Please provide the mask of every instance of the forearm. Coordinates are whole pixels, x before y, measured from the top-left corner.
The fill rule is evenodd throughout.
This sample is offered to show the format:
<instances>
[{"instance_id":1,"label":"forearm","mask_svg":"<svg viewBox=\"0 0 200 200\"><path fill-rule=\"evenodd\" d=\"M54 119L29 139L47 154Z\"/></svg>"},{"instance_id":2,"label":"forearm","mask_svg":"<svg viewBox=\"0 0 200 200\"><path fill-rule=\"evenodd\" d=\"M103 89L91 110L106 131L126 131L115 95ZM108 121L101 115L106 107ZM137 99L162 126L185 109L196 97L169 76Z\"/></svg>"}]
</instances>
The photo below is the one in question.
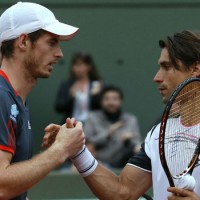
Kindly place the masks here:
<instances>
[{"instance_id":1,"label":"forearm","mask_svg":"<svg viewBox=\"0 0 200 200\"><path fill-rule=\"evenodd\" d=\"M91 189L94 194L100 199L103 200L133 200L137 199L147 191L151 186L151 173L146 172L141 170L134 167L126 166L123 170L119 177L115 175L115 174L99 164L95 171L89 176L84 178L86 182Z\"/></svg>"},{"instance_id":2,"label":"forearm","mask_svg":"<svg viewBox=\"0 0 200 200\"><path fill-rule=\"evenodd\" d=\"M107 199L105 200L114 199L119 199L123 200L123 198L118 198L120 190L122 189L120 182L120 178L97 162L90 152L88 150L85 146L82 150L73 157L71 159L73 163L76 167L80 174L85 180L88 185L96 196L101 199Z\"/></svg>"},{"instance_id":3,"label":"forearm","mask_svg":"<svg viewBox=\"0 0 200 200\"><path fill-rule=\"evenodd\" d=\"M26 191L34 185L48 174L51 170L55 168L63 162L63 160L61 160L61 156L59 150L54 150L54 146L53 146L46 151L34 157L33 159L26 161L14 164L7 164L1 165L0 170L0 199L10 199L17 196L22 193Z\"/></svg>"},{"instance_id":4,"label":"forearm","mask_svg":"<svg viewBox=\"0 0 200 200\"><path fill-rule=\"evenodd\" d=\"M98 166L94 172L91 175L84 178L87 184L95 195L96 196L100 199L103 200L114 200L112 199L118 200L129 199L129 192L126 188L122 186L120 182L120 178L112 172L104 167L103 165L99 164L98 165Z\"/></svg>"},{"instance_id":5,"label":"forearm","mask_svg":"<svg viewBox=\"0 0 200 200\"><path fill-rule=\"evenodd\" d=\"M138 198L148 190L151 185L151 173L142 170L135 167L127 166L123 169L119 177L112 172L101 165L97 163L92 155L85 146L82 150L71 159L73 163L76 167L79 172L93 192L99 199L104 200L134 200Z\"/></svg>"}]
</instances>

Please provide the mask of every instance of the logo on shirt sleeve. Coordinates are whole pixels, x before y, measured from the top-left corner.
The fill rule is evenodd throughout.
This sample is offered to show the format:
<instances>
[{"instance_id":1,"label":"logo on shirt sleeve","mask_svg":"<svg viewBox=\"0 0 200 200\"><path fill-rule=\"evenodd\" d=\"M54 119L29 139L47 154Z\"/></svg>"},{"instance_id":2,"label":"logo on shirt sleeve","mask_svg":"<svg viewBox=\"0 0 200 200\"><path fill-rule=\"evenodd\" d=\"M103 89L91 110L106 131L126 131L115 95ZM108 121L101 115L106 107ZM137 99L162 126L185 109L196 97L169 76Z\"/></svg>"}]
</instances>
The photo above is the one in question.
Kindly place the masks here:
<instances>
[{"instance_id":1,"label":"logo on shirt sleeve","mask_svg":"<svg viewBox=\"0 0 200 200\"><path fill-rule=\"evenodd\" d=\"M16 119L19 113L18 109L16 104L13 104L11 107L11 113L10 118L14 121L16 122Z\"/></svg>"},{"instance_id":2,"label":"logo on shirt sleeve","mask_svg":"<svg viewBox=\"0 0 200 200\"><path fill-rule=\"evenodd\" d=\"M28 129L31 130L31 125L29 119L28 122Z\"/></svg>"}]
</instances>

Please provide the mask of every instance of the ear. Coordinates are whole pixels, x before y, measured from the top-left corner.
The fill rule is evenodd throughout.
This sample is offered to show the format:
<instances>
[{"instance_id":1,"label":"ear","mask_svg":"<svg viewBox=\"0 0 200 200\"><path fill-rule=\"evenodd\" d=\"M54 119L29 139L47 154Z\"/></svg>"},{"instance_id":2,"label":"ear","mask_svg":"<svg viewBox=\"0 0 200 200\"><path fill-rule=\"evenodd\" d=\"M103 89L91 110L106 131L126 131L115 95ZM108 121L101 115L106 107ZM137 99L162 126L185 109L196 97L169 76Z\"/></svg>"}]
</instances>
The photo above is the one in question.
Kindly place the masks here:
<instances>
[{"instance_id":1,"label":"ear","mask_svg":"<svg viewBox=\"0 0 200 200\"><path fill-rule=\"evenodd\" d=\"M22 50L23 51L25 51L29 43L29 38L27 34L22 34L18 37L17 42L17 44L18 48Z\"/></svg>"},{"instance_id":2,"label":"ear","mask_svg":"<svg viewBox=\"0 0 200 200\"><path fill-rule=\"evenodd\" d=\"M191 74L192 72L192 77L200 77L200 63L198 62L196 62L192 68Z\"/></svg>"}]
</instances>

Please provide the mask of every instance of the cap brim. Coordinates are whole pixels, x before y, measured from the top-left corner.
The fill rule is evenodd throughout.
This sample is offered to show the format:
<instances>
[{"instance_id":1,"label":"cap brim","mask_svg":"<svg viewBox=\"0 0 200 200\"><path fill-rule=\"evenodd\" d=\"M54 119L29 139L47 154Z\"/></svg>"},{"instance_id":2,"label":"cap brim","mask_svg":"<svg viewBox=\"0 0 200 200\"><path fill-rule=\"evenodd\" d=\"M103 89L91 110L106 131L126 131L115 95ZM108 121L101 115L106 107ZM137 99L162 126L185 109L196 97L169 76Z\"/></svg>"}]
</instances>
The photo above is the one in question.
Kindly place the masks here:
<instances>
[{"instance_id":1,"label":"cap brim","mask_svg":"<svg viewBox=\"0 0 200 200\"><path fill-rule=\"evenodd\" d=\"M69 25L59 22L55 23L54 23L42 29L45 30L51 33L58 35L60 40L65 41L72 39L77 33L79 30L79 28Z\"/></svg>"}]
</instances>

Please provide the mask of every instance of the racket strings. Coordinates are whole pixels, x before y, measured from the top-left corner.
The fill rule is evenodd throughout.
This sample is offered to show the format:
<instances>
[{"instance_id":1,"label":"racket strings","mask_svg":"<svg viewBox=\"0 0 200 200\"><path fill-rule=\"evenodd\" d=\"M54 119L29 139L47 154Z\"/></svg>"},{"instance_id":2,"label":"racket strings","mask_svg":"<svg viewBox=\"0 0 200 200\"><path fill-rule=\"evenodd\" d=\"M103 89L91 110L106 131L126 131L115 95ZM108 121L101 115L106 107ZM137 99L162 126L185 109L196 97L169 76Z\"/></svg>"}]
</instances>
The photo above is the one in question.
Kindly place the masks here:
<instances>
[{"instance_id":1,"label":"racket strings","mask_svg":"<svg viewBox=\"0 0 200 200\"><path fill-rule=\"evenodd\" d=\"M195 86L189 87L186 86L179 94L175 101L176 101L177 104L179 100L180 101L184 100L183 96L184 97L190 96L192 95L188 95L189 93L194 95L195 93L196 95L195 91L198 92L199 92L199 86L197 85L193 85Z\"/></svg>"},{"instance_id":2,"label":"racket strings","mask_svg":"<svg viewBox=\"0 0 200 200\"><path fill-rule=\"evenodd\" d=\"M175 100L171 110L170 113L170 117L173 117L178 115L178 113L181 117L183 124L184 122L186 126L189 125L194 125L199 122L200 106L200 94L199 90L200 88L199 84L193 83L195 84L190 84L183 89L180 93Z\"/></svg>"},{"instance_id":3,"label":"racket strings","mask_svg":"<svg viewBox=\"0 0 200 200\"><path fill-rule=\"evenodd\" d=\"M182 121L183 125L186 124L187 127L189 125L192 126L196 125L200 123L200 119L199 116L200 114L198 113L194 113L196 114L192 113L191 116L192 117L186 116L188 115L183 116L184 121ZM187 121L187 123L183 122L186 121ZM195 119L192 119L193 118Z\"/></svg>"},{"instance_id":4,"label":"racket strings","mask_svg":"<svg viewBox=\"0 0 200 200\"><path fill-rule=\"evenodd\" d=\"M191 103L190 105L184 106L184 111L183 109L182 113L188 113L188 111L191 111ZM172 114L169 115L171 115L177 112L178 111L180 111L180 106L176 105L176 108L173 108L172 112L171 110ZM198 99L199 102L195 102L197 103L194 105L193 104L193 108L197 107L197 109L199 104L200 106L200 99L199 101ZM197 97L200 97L200 93L199 96Z\"/></svg>"},{"instance_id":5,"label":"racket strings","mask_svg":"<svg viewBox=\"0 0 200 200\"><path fill-rule=\"evenodd\" d=\"M188 120L192 118L190 117L193 117L195 121L196 119L197 121L199 114L200 111L196 111L194 108L194 112L192 112L190 116L187 114L189 112L185 112L187 111L181 113L181 117L185 119L183 120ZM176 118L180 116L180 113L178 112L174 113L171 115L171 118ZM200 103L198 103L197 106L200 106Z\"/></svg>"},{"instance_id":6,"label":"racket strings","mask_svg":"<svg viewBox=\"0 0 200 200\"><path fill-rule=\"evenodd\" d=\"M170 116L178 111L180 111L180 106L176 105L176 108L173 108L173 110L171 110L172 114L170 114ZM186 112L186 114L189 110L190 112L191 106L192 105L188 105L183 108L186 109L182 111L182 113ZM193 107L195 106L196 108L200 103L200 101L196 103ZM200 97L200 93L199 96L197 97Z\"/></svg>"},{"instance_id":7,"label":"racket strings","mask_svg":"<svg viewBox=\"0 0 200 200\"><path fill-rule=\"evenodd\" d=\"M181 116L182 119L187 120L191 119L193 117L194 119L192 120L199 119L198 117L200 113L199 106L200 108L200 103L198 103L192 108L186 108L184 112L183 110L180 114L180 111L179 113L177 112L171 115L171 117ZM200 96L199 97L200 99Z\"/></svg>"},{"instance_id":8,"label":"racket strings","mask_svg":"<svg viewBox=\"0 0 200 200\"><path fill-rule=\"evenodd\" d=\"M195 96L195 97L192 98L195 98L196 97L198 93L200 93L199 88L199 86L197 87L196 88L186 92L183 94L179 93L181 94L177 97L179 98L176 98L175 102L178 106L180 104L187 99L188 99L188 97L192 96L192 93L194 97ZM171 108L171 112L173 112L177 107L173 108ZM195 95L194 94L194 92L196 89ZM184 97L189 96L186 98ZM188 95L189 94L191 95Z\"/></svg>"},{"instance_id":9,"label":"racket strings","mask_svg":"<svg viewBox=\"0 0 200 200\"><path fill-rule=\"evenodd\" d=\"M178 175L184 172L188 168L196 148L196 147L200 133L200 86L199 82L192 82L185 86L176 98L171 108L168 118L165 131L165 141L164 145L167 164L172 176Z\"/></svg>"}]
</instances>

